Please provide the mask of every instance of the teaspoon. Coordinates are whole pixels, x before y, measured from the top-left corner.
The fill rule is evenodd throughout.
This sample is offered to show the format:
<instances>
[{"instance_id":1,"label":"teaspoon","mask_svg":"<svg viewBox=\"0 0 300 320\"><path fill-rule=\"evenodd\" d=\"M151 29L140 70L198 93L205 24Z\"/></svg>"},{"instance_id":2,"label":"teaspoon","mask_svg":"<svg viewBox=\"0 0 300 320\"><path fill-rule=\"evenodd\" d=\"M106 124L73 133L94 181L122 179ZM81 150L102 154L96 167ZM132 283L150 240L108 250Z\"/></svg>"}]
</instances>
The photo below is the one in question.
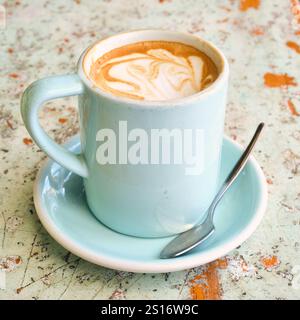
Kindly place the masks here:
<instances>
[{"instance_id":1,"label":"teaspoon","mask_svg":"<svg viewBox=\"0 0 300 320\"><path fill-rule=\"evenodd\" d=\"M174 258L182 255L188 252L197 246L204 241L214 233L215 229L213 222L214 213L217 206L219 202L225 193L235 180L244 167L257 140L262 130L264 123L260 123L257 128L256 131L249 144L236 164L226 179L218 192L212 202L209 208L207 209L204 222L182 233L177 236L167 244L160 254L160 258L165 259L170 258Z\"/></svg>"}]
</instances>

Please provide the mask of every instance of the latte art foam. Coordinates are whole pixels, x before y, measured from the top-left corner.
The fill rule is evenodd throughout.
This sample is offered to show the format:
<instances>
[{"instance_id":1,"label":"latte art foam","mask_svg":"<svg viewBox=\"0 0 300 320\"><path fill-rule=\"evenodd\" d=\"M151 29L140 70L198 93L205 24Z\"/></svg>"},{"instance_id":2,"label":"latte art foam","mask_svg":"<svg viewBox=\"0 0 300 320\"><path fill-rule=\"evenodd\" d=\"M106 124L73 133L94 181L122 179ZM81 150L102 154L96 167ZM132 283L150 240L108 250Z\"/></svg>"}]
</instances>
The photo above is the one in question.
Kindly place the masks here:
<instances>
[{"instance_id":1,"label":"latte art foam","mask_svg":"<svg viewBox=\"0 0 300 320\"><path fill-rule=\"evenodd\" d=\"M215 66L209 57L202 52L190 46L181 43L160 41L145 41L114 49L101 57L92 64L90 72L90 76L97 86L101 89L114 95L128 98L144 100L169 100L189 96L202 90L211 84L217 78L217 71Z\"/></svg>"}]
</instances>

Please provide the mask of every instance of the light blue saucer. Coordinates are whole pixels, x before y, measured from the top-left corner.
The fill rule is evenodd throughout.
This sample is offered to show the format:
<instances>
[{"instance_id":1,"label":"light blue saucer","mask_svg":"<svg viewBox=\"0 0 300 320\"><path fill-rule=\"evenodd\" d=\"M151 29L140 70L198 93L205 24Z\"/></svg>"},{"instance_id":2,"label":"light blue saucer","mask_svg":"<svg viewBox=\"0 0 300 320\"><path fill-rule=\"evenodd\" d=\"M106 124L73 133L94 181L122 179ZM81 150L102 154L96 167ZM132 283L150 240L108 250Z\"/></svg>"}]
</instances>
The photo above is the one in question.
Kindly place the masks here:
<instances>
[{"instance_id":1,"label":"light blue saucer","mask_svg":"<svg viewBox=\"0 0 300 320\"><path fill-rule=\"evenodd\" d=\"M99 265L114 269L135 272L168 272L181 270L201 265L219 258L243 243L254 231L260 222L265 211L267 200L267 190L265 177L255 159L251 157L240 176L224 197L218 207L215 217L216 232L203 244L184 256L172 259L159 259L159 252L173 237L150 239L131 237L115 232L103 225L93 216L86 203L82 180L80 177L70 172L51 160L47 161L41 169L37 177L34 189L34 201L38 215L42 223L52 237L64 247L79 257ZM222 153L221 183L235 164L242 151L241 147L230 139L224 138ZM79 137L73 137L66 146L73 152L80 152Z\"/></svg>"}]
</instances>

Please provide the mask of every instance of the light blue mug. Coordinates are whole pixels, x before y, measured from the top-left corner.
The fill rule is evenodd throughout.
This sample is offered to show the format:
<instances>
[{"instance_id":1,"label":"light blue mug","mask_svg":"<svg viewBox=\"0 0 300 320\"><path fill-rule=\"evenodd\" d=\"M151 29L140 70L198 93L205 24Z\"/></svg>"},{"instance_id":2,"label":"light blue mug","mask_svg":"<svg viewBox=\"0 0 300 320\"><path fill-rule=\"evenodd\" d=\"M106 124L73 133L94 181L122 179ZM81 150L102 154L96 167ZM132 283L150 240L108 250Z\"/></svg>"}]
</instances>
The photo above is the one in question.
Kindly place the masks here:
<instances>
[{"instance_id":1,"label":"light blue mug","mask_svg":"<svg viewBox=\"0 0 300 320\"><path fill-rule=\"evenodd\" d=\"M69 170L83 177L87 202L94 215L104 224L116 231L133 236L144 237L160 237L172 235L185 231L201 220L215 193L219 171L229 70L228 63L222 52L210 43L194 35L160 30L141 30L116 35L97 42L85 51L79 60L77 74L53 76L36 81L25 90L21 103L22 115L26 128L39 147L47 153L50 157ZM115 96L96 87L89 77L89 69L93 61L105 53L115 48L132 43L151 40L157 40L178 42L190 45L207 54L214 62L218 70L218 77L213 84L200 92L180 99L161 101L134 100ZM187 164L169 163L100 163L96 160L100 144L99 133L104 129L112 130L122 141L117 142L117 154L124 146L124 131L120 132L120 124L128 133L135 129L144 130L149 136L152 129L163 130L197 130L201 133L201 170L196 174L187 174ZM75 95L79 95L80 131L82 154L76 155L57 144L48 136L40 126L38 120L38 109L48 100ZM170 156L175 154L174 148ZM196 147L194 141L191 147Z\"/></svg>"}]
</instances>

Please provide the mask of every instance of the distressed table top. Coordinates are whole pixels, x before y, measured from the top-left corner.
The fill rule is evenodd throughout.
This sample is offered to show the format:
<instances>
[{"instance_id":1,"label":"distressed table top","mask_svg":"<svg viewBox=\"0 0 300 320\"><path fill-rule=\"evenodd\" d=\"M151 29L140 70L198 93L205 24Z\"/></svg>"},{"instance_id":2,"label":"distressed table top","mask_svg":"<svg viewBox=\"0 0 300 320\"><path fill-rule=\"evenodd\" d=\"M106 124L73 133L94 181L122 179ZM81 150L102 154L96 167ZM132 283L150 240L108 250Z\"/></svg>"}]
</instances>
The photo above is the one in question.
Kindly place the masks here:
<instances>
[{"instance_id":1,"label":"distressed table top","mask_svg":"<svg viewBox=\"0 0 300 320\"><path fill-rule=\"evenodd\" d=\"M300 298L300 93L300 11L297 0L226 0L222 1L172 0L150 0L120 1L115 0L39 1L8 0L0 7L6 14L6 25L0 24L0 257L0 270L6 274L6 289L0 289L0 299L166 299L293 299ZM264 170L269 188L268 209L262 223L249 240L223 258L207 265L180 272L161 274L138 274L114 271L88 263L68 252L51 238L38 220L33 204L32 193L33 183L38 169L45 156L31 140L22 123L19 108L21 92L35 79L50 75L74 72L78 56L86 47L97 39L123 31L151 27L191 32L204 37L218 45L225 53L230 62L231 74L226 120L226 134L243 144L247 142L259 121L267 123L263 136L255 150L255 155ZM41 123L56 141L63 142L78 131L76 99L70 98L48 103L40 114Z\"/></svg>"}]
</instances>

